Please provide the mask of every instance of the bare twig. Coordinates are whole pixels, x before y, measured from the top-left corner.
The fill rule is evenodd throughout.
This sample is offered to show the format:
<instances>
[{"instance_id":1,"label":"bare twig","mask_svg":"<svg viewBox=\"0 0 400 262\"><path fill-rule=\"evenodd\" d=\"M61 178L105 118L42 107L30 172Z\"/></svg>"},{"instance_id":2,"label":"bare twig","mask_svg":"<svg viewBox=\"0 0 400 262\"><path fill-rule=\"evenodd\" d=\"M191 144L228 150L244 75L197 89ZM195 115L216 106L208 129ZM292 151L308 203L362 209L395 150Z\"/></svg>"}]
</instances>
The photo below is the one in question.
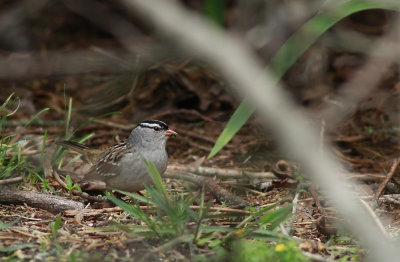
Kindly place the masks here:
<instances>
[{"instance_id":1,"label":"bare twig","mask_svg":"<svg viewBox=\"0 0 400 262\"><path fill-rule=\"evenodd\" d=\"M12 178L0 180L0 185L4 185L16 183L23 181L23 177L14 177L16 178Z\"/></svg>"},{"instance_id":2,"label":"bare twig","mask_svg":"<svg viewBox=\"0 0 400 262\"><path fill-rule=\"evenodd\" d=\"M62 187L67 188L67 184L62 180L56 171L54 171L53 170L52 175L56 180Z\"/></svg>"},{"instance_id":3,"label":"bare twig","mask_svg":"<svg viewBox=\"0 0 400 262\"><path fill-rule=\"evenodd\" d=\"M105 198L102 198L94 196L89 195L86 193L75 190L72 190L71 193L76 196L78 196L84 199L86 199L93 202L106 202L109 201Z\"/></svg>"},{"instance_id":4,"label":"bare twig","mask_svg":"<svg viewBox=\"0 0 400 262\"><path fill-rule=\"evenodd\" d=\"M276 179L277 177L271 172L255 172L233 169L225 169L206 167L179 166L175 165L169 165L167 169L166 173L175 173L184 171L197 174L196 175L211 177L217 177L223 179L229 178L244 179Z\"/></svg>"},{"instance_id":5,"label":"bare twig","mask_svg":"<svg viewBox=\"0 0 400 262\"><path fill-rule=\"evenodd\" d=\"M93 216L102 214L106 213L110 213L124 211L118 206L116 207L109 208L95 209L90 209L72 210L68 210L64 211L64 215L69 216L74 216L78 215L87 216ZM251 211L244 210L231 208L211 207L210 206L209 211L211 211L221 213L232 213L247 214L251 214ZM141 206L139 207L143 210L150 210L155 209L155 207L149 206ZM193 210L199 210L203 207L192 205L188 207Z\"/></svg>"},{"instance_id":6,"label":"bare twig","mask_svg":"<svg viewBox=\"0 0 400 262\"><path fill-rule=\"evenodd\" d=\"M390 170L376 192L375 196L378 198L380 197L388 182L390 181L394 174L396 170L400 163L400 158L396 158L398 159L395 159L390 169Z\"/></svg>"},{"instance_id":7,"label":"bare twig","mask_svg":"<svg viewBox=\"0 0 400 262\"><path fill-rule=\"evenodd\" d=\"M74 209L79 210L84 208L83 204L79 202L58 196L36 192L19 190L5 190L0 190L0 203L22 204L26 204L30 206L40 208L48 211L52 213L59 213L68 210Z\"/></svg>"},{"instance_id":8,"label":"bare twig","mask_svg":"<svg viewBox=\"0 0 400 262\"><path fill-rule=\"evenodd\" d=\"M390 203L397 205L400 205L400 201L398 200L399 196L398 194L397 197L397 199L396 199L396 195L382 195L381 197L380 195L379 201L382 201Z\"/></svg>"},{"instance_id":9,"label":"bare twig","mask_svg":"<svg viewBox=\"0 0 400 262\"><path fill-rule=\"evenodd\" d=\"M102 214L106 213L110 213L124 211L118 206L116 207L107 208L97 209L89 209L87 208L79 210L65 210L63 214L67 216L75 216L79 214L83 214L85 216L93 216Z\"/></svg>"},{"instance_id":10,"label":"bare twig","mask_svg":"<svg viewBox=\"0 0 400 262\"><path fill-rule=\"evenodd\" d=\"M366 182L375 181L380 181L384 179L385 178L382 174L376 173L350 173L348 177L350 179L354 179L360 181Z\"/></svg>"},{"instance_id":11,"label":"bare twig","mask_svg":"<svg viewBox=\"0 0 400 262\"><path fill-rule=\"evenodd\" d=\"M382 223L370 206L362 199L360 199L360 201L371 216L375 221L376 224L381 231L385 236L389 237L388 233L386 231Z\"/></svg>"}]
</instances>

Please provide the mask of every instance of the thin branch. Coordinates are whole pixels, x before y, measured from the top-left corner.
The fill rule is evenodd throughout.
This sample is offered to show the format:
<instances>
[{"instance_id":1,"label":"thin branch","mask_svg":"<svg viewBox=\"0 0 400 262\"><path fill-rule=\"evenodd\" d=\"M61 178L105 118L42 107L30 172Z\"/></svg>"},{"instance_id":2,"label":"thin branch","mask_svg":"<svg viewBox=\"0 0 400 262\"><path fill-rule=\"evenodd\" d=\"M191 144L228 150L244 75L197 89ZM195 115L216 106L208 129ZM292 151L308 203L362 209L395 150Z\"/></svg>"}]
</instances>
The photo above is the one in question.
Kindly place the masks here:
<instances>
[{"instance_id":1,"label":"thin branch","mask_svg":"<svg viewBox=\"0 0 400 262\"><path fill-rule=\"evenodd\" d=\"M95 209L90 209L72 210L68 210L64 211L64 215L68 216L72 216L81 215L86 217L87 216L94 216L106 213L109 213L120 212L124 210L118 206L116 207L109 208ZM232 213L247 214L251 214L251 211L244 210L231 208L211 207L210 206L209 211L216 212L218 212L214 214L225 213ZM141 206L139 207L143 210L151 210L155 209L155 207L149 206ZM193 210L199 210L203 207L192 205L188 207Z\"/></svg>"},{"instance_id":2,"label":"thin branch","mask_svg":"<svg viewBox=\"0 0 400 262\"><path fill-rule=\"evenodd\" d=\"M167 173L178 173L184 171L196 174L197 175L209 177L217 177L221 179L231 178L242 179L278 179L272 172L256 172L248 171L233 169L226 169L206 167L198 166L200 167L184 166L171 165L167 167Z\"/></svg>"},{"instance_id":3,"label":"thin branch","mask_svg":"<svg viewBox=\"0 0 400 262\"><path fill-rule=\"evenodd\" d=\"M16 183L23 181L23 177L14 177L16 178L12 178L0 180L0 185L6 185Z\"/></svg>"},{"instance_id":4,"label":"thin branch","mask_svg":"<svg viewBox=\"0 0 400 262\"><path fill-rule=\"evenodd\" d=\"M382 223L379 218L378 218L376 214L372 209L364 200L360 199L360 201L369 213L373 219L374 219L376 224L381 231L385 236L389 237L389 235L385 229Z\"/></svg>"},{"instance_id":5,"label":"thin branch","mask_svg":"<svg viewBox=\"0 0 400 262\"><path fill-rule=\"evenodd\" d=\"M398 159L395 159L390 169L390 170L376 192L375 196L378 198L382 195L382 193L386 186L393 176L396 170L400 163L400 158L396 158Z\"/></svg>"},{"instance_id":6,"label":"thin branch","mask_svg":"<svg viewBox=\"0 0 400 262\"><path fill-rule=\"evenodd\" d=\"M10 190L6 189L0 191L0 202L3 203L19 204L20 205L26 204L30 206L43 209L55 214L68 210L74 209L79 210L84 208L84 204L76 201L53 195L36 192L31 191L15 190Z\"/></svg>"}]
</instances>

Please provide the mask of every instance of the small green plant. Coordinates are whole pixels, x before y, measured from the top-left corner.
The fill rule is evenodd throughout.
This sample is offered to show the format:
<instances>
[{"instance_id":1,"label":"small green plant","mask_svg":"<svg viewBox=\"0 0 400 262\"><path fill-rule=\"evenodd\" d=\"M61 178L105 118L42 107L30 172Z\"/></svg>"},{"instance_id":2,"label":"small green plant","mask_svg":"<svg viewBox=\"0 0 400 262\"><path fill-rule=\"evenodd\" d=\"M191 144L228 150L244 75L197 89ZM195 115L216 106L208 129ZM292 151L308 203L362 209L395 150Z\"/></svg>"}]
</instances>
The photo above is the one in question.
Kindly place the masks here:
<instances>
[{"instance_id":1,"label":"small green plant","mask_svg":"<svg viewBox=\"0 0 400 262\"><path fill-rule=\"evenodd\" d=\"M22 244L13 245L9 246L0 248L0 253L9 253L26 248L31 247L35 244L29 243L24 243Z\"/></svg>"},{"instance_id":2,"label":"small green plant","mask_svg":"<svg viewBox=\"0 0 400 262\"><path fill-rule=\"evenodd\" d=\"M334 245L329 247L328 246L327 250L332 256L338 258L336 261L342 261L340 262L351 261L360 261L362 256L362 251L361 247L357 246L352 247L350 246L346 246L346 248L343 248L343 246L337 247L339 246Z\"/></svg>"},{"instance_id":3,"label":"small green plant","mask_svg":"<svg viewBox=\"0 0 400 262\"><path fill-rule=\"evenodd\" d=\"M30 124L43 113L51 109L49 108L45 108L41 110L32 117L32 118L23 126L26 127Z\"/></svg>"},{"instance_id":4,"label":"small green plant","mask_svg":"<svg viewBox=\"0 0 400 262\"><path fill-rule=\"evenodd\" d=\"M156 238L163 241L172 239L182 235L186 228L186 224L189 220L189 217L187 213L188 205L183 198L178 198L170 199L164 197L163 193L154 188L147 187L147 192L151 197L147 197L137 196L127 192L117 191L131 197L133 205L128 204L121 200L116 198L109 194L106 195L110 200L119 206L132 216L146 224L146 226L139 230L127 232L133 235L137 235ZM145 202L150 206L154 207L155 215L154 217L150 214L143 211L138 201L139 200Z\"/></svg>"},{"instance_id":5,"label":"small green plant","mask_svg":"<svg viewBox=\"0 0 400 262\"><path fill-rule=\"evenodd\" d=\"M17 142L13 142L14 137L15 139L16 134L5 136L6 129L7 117L15 113L19 106L11 113L9 113L9 108L13 107L15 100L13 100L13 95L12 93L0 107L0 115L1 119L0 124L0 129L1 133L0 138L0 179L8 178L16 172L20 174L22 169L21 168L25 163L24 159L21 156L21 145Z\"/></svg>"},{"instance_id":6,"label":"small green plant","mask_svg":"<svg viewBox=\"0 0 400 262\"><path fill-rule=\"evenodd\" d=\"M69 254L68 259L69 262L77 262L96 261L115 261L115 259L114 259L109 255L103 256L105 255L98 252L93 253L95 254L90 254L86 251L82 250L75 250Z\"/></svg>"},{"instance_id":7,"label":"small green plant","mask_svg":"<svg viewBox=\"0 0 400 262\"><path fill-rule=\"evenodd\" d=\"M39 180L43 180L41 173L41 168L33 165L27 161L24 155L24 147L27 143L27 141L22 139L15 141L16 134L6 135L7 118L18 110L19 104L15 108L14 103L19 101L19 97L14 97L12 93L0 107L0 147L0 179L6 179L16 175L24 177L26 181L30 181L35 182ZM34 115L23 127L26 127L43 113L49 110L49 108L45 108ZM44 187L51 189L48 184ZM43 146L45 145L45 141L43 141ZM12 110L12 113L8 112Z\"/></svg>"},{"instance_id":8,"label":"small green plant","mask_svg":"<svg viewBox=\"0 0 400 262\"><path fill-rule=\"evenodd\" d=\"M65 181L66 185L66 189L71 193L74 189L75 190L82 192L82 191L78 184L74 184L70 176L71 175L66 175Z\"/></svg>"},{"instance_id":9,"label":"small green plant","mask_svg":"<svg viewBox=\"0 0 400 262\"><path fill-rule=\"evenodd\" d=\"M13 221L6 223L4 223L0 221L0 230L4 230L12 226L17 223L23 218L26 213L23 214L19 217L17 218Z\"/></svg>"},{"instance_id":10,"label":"small green plant","mask_svg":"<svg viewBox=\"0 0 400 262\"><path fill-rule=\"evenodd\" d=\"M46 191L48 190L49 186L49 180L48 179L44 179L42 185L43 190Z\"/></svg>"},{"instance_id":11,"label":"small green plant","mask_svg":"<svg viewBox=\"0 0 400 262\"><path fill-rule=\"evenodd\" d=\"M297 247L296 242L283 242L278 244L274 246L269 244L265 242L257 241L240 240L233 243L231 248L232 252L228 256L229 261L237 262L241 261L256 262L268 261L285 262L290 262L295 261L300 262L311 261L306 257L305 257Z\"/></svg>"},{"instance_id":12,"label":"small green plant","mask_svg":"<svg viewBox=\"0 0 400 262\"><path fill-rule=\"evenodd\" d=\"M22 249L33 246L33 244L29 243L22 243L24 244L20 244L2 247L0 249L0 253L9 253ZM23 213L23 214L14 220L10 222L6 223L4 223L0 221L0 231L3 230L7 229L19 222L24 216L27 213Z\"/></svg>"},{"instance_id":13,"label":"small green plant","mask_svg":"<svg viewBox=\"0 0 400 262\"><path fill-rule=\"evenodd\" d=\"M58 230L60 229L62 220L62 216L60 214L55 221L51 223L52 237L54 240L57 236Z\"/></svg>"},{"instance_id":14,"label":"small green plant","mask_svg":"<svg viewBox=\"0 0 400 262\"><path fill-rule=\"evenodd\" d=\"M72 108L72 98L69 98L68 108L65 123L65 139L69 139L71 136L69 129L70 129L70 124ZM63 95L65 96L65 94ZM63 98L65 99L65 97Z\"/></svg>"},{"instance_id":15,"label":"small green plant","mask_svg":"<svg viewBox=\"0 0 400 262\"><path fill-rule=\"evenodd\" d=\"M190 195L185 197L181 194L169 195L154 164L143 159L148 171L152 178L154 187L146 186L146 196L142 196L126 192L117 191L130 197L133 204L126 203L106 192L108 198L136 219L145 223L145 225L140 225L130 226L117 224L117 226L132 236L138 236L155 239L164 243L162 247L169 244L174 245L185 243L189 245L202 246L207 246L210 250L214 251L216 257L224 257L228 253L229 249L235 241L242 239L257 239L267 241L281 241L290 239L274 231L280 223L284 222L289 216L291 209L291 205L287 205L280 208L276 208L280 203L264 208L244 217L244 214L231 213L209 214L209 210L212 203L205 203L204 189L200 195ZM242 221L235 227L214 226L209 223L213 219L239 219ZM200 208L196 211L191 209L195 199L201 198L197 202ZM147 205L146 211L140 206L139 201L146 203ZM205 258L201 256L194 256L200 261Z\"/></svg>"},{"instance_id":16,"label":"small green plant","mask_svg":"<svg viewBox=\"0 0 400 262\"><path fill-rule=\"evenodd\" d=\"M205 12L210 19L217 25L219 26L223 26L224 18L224 0L206 0L205 11Z\"/></svg>"}]
</instances>

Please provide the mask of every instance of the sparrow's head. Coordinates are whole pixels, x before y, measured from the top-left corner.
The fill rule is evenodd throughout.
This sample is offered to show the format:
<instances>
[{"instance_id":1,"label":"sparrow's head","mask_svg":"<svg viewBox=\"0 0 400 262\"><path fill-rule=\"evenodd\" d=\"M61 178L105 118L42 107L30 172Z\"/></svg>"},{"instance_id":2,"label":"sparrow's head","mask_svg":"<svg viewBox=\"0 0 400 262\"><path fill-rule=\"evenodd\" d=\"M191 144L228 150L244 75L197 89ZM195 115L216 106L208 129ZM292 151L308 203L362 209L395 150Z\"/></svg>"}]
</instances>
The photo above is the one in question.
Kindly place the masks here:
<instances>
[{"instance_id":1,"label":"sparrow's head","mask_svg":"<svg viewBox=\"0 0 400 262\"><path fill-rule=\"evenodd\" d=\"M167 124L159 120L147 120L138 124L132 131L130 137L133 140L134 144L139 144L143 146L146 145L150 146L154 145L158 145L165 146L167 139L171 136L178 135L174 130L169 129Z\"/></svg>"}]
</instances>

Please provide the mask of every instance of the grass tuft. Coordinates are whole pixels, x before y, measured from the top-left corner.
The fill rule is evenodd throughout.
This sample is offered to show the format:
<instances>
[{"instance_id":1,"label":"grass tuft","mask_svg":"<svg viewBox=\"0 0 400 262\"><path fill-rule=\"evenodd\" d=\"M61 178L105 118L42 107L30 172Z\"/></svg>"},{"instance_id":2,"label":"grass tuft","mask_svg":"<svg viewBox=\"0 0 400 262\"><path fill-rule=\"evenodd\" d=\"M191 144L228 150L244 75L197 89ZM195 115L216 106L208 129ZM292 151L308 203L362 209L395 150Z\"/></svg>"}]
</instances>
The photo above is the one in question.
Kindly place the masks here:
<instances>
[{"instance_id":1,"label":"grass tuft","mask_svg":"<svg viewBox=\"0 0 400 262\"><path fill-rule=\"evenodd\" d=\"M141 237L161 244L157 249L164 250L167 244L169 250L183 244L189 245L192 253L197 248L206 247L214 254L215 258L220 256L226 259L231 259L228 251L236 245L237 241L246 241L255 239L280 242L290 240L290 238L276 232L277 226L287 220L291 212L292 206L288 205L278 208L283 201L259 210L246 216L233 213L226 213L210 214L209 212L212 202L206 203L204 189L198 194L169 194L163 183L159 172L153 163L143 159L146 167L152 178L153 186L146 186L146 196L140 196L136 194L120 191L118 192L130 197L132 204L117 198L106 192L107 198L120 207L137 221L135 227L115 223L117 227L123 230L130 236ZM240 222L234 227L219 226L213 222L222 220L239 220ZM192 211L191 207L195 202L200 208ZM201 260L206 257L198 256L191 254ZM139 201L148 204L144 208ZM272 254L275 248L270 247ZM289 248L287 252L292 252Z\"/></svg>"}]
</instances>

